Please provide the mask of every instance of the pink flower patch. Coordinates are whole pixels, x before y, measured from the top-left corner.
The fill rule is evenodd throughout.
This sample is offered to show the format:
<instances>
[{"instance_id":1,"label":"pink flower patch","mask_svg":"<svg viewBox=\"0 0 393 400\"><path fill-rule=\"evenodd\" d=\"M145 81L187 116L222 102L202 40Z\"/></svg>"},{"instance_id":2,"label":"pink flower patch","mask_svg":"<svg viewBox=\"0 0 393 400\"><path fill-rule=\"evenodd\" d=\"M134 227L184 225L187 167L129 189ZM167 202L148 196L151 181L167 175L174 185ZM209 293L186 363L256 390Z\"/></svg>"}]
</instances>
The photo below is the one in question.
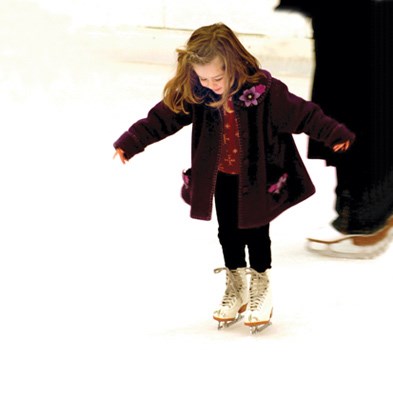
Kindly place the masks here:
<instances>
[{"instance_id":1,"label":"pink flower patch","mask_svg":"<svg viewBox=\"0 0 393 400\"><path fill-rule=\"evenodd\" d=\"M257 99L265 92L266 88L266 86L262 84L256 86L254 86L249 89L246 89L239 98L240 100L244 102L245 106L248 107L252 105L256 106L258 103L257 104Z\"/></svg>"}]
</instances>

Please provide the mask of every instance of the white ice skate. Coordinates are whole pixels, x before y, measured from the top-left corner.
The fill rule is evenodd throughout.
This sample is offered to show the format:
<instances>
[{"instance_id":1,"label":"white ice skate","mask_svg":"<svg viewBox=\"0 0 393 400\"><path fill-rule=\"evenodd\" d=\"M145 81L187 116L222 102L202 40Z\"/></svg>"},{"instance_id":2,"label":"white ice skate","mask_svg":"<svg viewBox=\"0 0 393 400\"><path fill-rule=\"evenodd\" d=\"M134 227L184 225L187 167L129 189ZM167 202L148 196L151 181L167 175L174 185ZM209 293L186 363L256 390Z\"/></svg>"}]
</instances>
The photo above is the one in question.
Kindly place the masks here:
<instances>
[{"instance_id":1,"label":"white ice skate","mask_svg":"<svg viewBox=\"0 0 393 400\"><path fill-rule=\"evenodd\" d=\"M270 281L270 270L260 273L249 267L246 272L251 275L249 295L249 301L244 324L250 328L250 332L253 334L257 333L271 325L270 319L271 319L273 311L272 300L272 291Z\"/></svg>"},{"instance_id":2,"label":"white ice skate","mask_svg":"<svg viewBox=\"0 0 393 400\"><path fill-rule=\"evenodd\" d=\"M219 309L214 312L213 317L218 323L218 329L229 326L240 320L247 307L248 297L248 289L246 272L246 268L239 268L235 270L231 270L225 267L215 269L214 272L217 273L226 270L226 289Z\"/></svg>"},{"instance_id":3,"label":"white ice skate","mask_svg":"<svg viewBox=\"0 0 393 400\"><path fill-rule=\"evenodd\" d=\"M371 234L343 234L337 231L334 227L330 225L319 230L307 238L306 246L308 250L327 256L356 259L369 259L374 258L383 252L387 247L393 236L393 217L391 217L381 229Z\"/></svg>"}]
</instances>

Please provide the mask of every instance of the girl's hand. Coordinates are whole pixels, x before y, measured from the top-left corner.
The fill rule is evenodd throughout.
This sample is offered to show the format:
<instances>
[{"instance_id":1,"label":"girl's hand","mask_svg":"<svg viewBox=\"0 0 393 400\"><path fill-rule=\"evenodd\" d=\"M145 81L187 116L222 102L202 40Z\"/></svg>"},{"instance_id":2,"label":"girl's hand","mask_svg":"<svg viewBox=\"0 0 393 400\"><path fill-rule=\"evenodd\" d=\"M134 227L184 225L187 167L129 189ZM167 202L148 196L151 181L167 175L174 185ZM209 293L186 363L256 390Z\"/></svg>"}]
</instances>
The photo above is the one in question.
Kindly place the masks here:
<instances>
[{"instance_id":1,"label":"girl's hand","mask_svg":"<svg viewBox=\"0 0 393 400\"><path fill-rule=\"evenodd\" d=\"M343 152L347 151L350 146L350 141L348 140L342 143L337 144L333 146L333 151L335 152L339 152L339 151Z\"/></svg>"},{"instance_id":2,"label":"girl's hand","mask_svg":"<svg viewBox=\"0 0 393 400\"><path fill-rule=\"evenodd\" d=\"M120 159L120 161L124 164L126 164L127 160L128 161L124 154L124 151L122 149L118 148L117 148L113 157L114 160L118 155Z\"/></svg>"}]
</instances>

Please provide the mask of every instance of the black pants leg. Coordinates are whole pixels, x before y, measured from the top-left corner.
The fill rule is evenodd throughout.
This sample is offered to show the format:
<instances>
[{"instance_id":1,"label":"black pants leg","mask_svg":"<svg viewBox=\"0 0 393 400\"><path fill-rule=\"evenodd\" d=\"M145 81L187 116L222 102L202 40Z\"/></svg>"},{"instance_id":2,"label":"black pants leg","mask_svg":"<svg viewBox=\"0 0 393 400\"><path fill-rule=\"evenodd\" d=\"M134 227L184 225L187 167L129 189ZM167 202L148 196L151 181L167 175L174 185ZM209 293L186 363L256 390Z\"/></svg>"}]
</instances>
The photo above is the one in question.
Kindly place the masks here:
<instances>
[{"instance_id":1,"label":"black pants leg","mask_svg":"<svg viewBox=\"0 0 393 400\"><path fill-rule=\"evenodd\" d=\"M246 247L248 247L249 259L250 266L259 272L263 272L267 269L271 267L271 243L269 233L269 225L251 229L238 229L238 176L219 173L217 180L215 199L216 209L219 228L218 236L223 252L226 267L230 269L234 269L247 266L246 255Z\"/></svg>"},{"instance_id":2,"label":"black pants leg","mask_svg":"<svg viewBox=\"0 0 393 400\"><path fill-rule=\"evenodd\" d=\"M336 207L338 217L332 224L342 233L363 234L370 234L384 226L393 212L393 73L393 1L381 1L358 2L356 9L356 19L352 8L342 9L339 14L329 1L322 1L319 10L312 18L314 32L315 54L315 71L313 85L312 100L321 106L325 113L348 126L358 136L350 151L344 154L335 153L318 142L310 141L309 158L325 158L330 165L335 165L337 170ZM334 93L333 87L340 88L340 94ZM367 78L363 79L363 71L367 71Z\"/></svg>"},{"instance_id":3,"label":"black pants leg","mask_svg":"<svg viewBox=\"0 0 393 400\"><path fill-rule=\"evenodd\" d=\"M245 238L245 242L248 248L249 259L249 263L252 268L259 272L263 272L267 269L271 268L271 242L269 234L269 224L257 228L241 230Z\"/></svg>"}]
</instances>

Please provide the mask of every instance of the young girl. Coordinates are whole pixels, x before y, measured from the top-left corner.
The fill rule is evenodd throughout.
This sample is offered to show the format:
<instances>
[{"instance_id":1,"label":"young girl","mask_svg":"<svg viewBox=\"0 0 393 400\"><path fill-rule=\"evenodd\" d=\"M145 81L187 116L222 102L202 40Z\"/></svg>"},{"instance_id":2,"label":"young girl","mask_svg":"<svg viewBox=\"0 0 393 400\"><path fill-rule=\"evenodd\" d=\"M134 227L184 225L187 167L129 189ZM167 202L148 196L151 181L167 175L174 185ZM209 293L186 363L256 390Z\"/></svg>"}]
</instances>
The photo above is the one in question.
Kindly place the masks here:
<instances>
[{"instance_id":1,"label":"young girl","mask_svg":"<svg viewBox=\"0 0 393 400\"><path fill-rule=\"evenodd\" d=\"M271 267L271 243L269 235L269 223L282 212L312 195L315 190L295 145L292 133L305 133L329 147L335 152L346 151L356 136L342 124L325 115L318 106L289 92L285 84L271 76L268 71L260 69L258 61L242 45L232 30L220 23L197 29L191 36L184 49L179 49L176 75L165 85L163 100L153 107L145 118L134 123L114 144L117 155L123 164L146 147L175 133L185 126L192 124L192 163L188 183L183 189L191 208L190 217L203 220L211 220L213 197L215 201L218 224L218 236L225 262L225 268L218 268L214 272L226 271L226 288L221 305L213 314L213 318L219 322L219 327L237 319L246 310L245 324L255 330L269 323L272 313L271 285L269 275ZM246 260L245 251L248 247L249 268ZM251 276L248 286L247 274Z\"/></svg>"}]
</instances>

